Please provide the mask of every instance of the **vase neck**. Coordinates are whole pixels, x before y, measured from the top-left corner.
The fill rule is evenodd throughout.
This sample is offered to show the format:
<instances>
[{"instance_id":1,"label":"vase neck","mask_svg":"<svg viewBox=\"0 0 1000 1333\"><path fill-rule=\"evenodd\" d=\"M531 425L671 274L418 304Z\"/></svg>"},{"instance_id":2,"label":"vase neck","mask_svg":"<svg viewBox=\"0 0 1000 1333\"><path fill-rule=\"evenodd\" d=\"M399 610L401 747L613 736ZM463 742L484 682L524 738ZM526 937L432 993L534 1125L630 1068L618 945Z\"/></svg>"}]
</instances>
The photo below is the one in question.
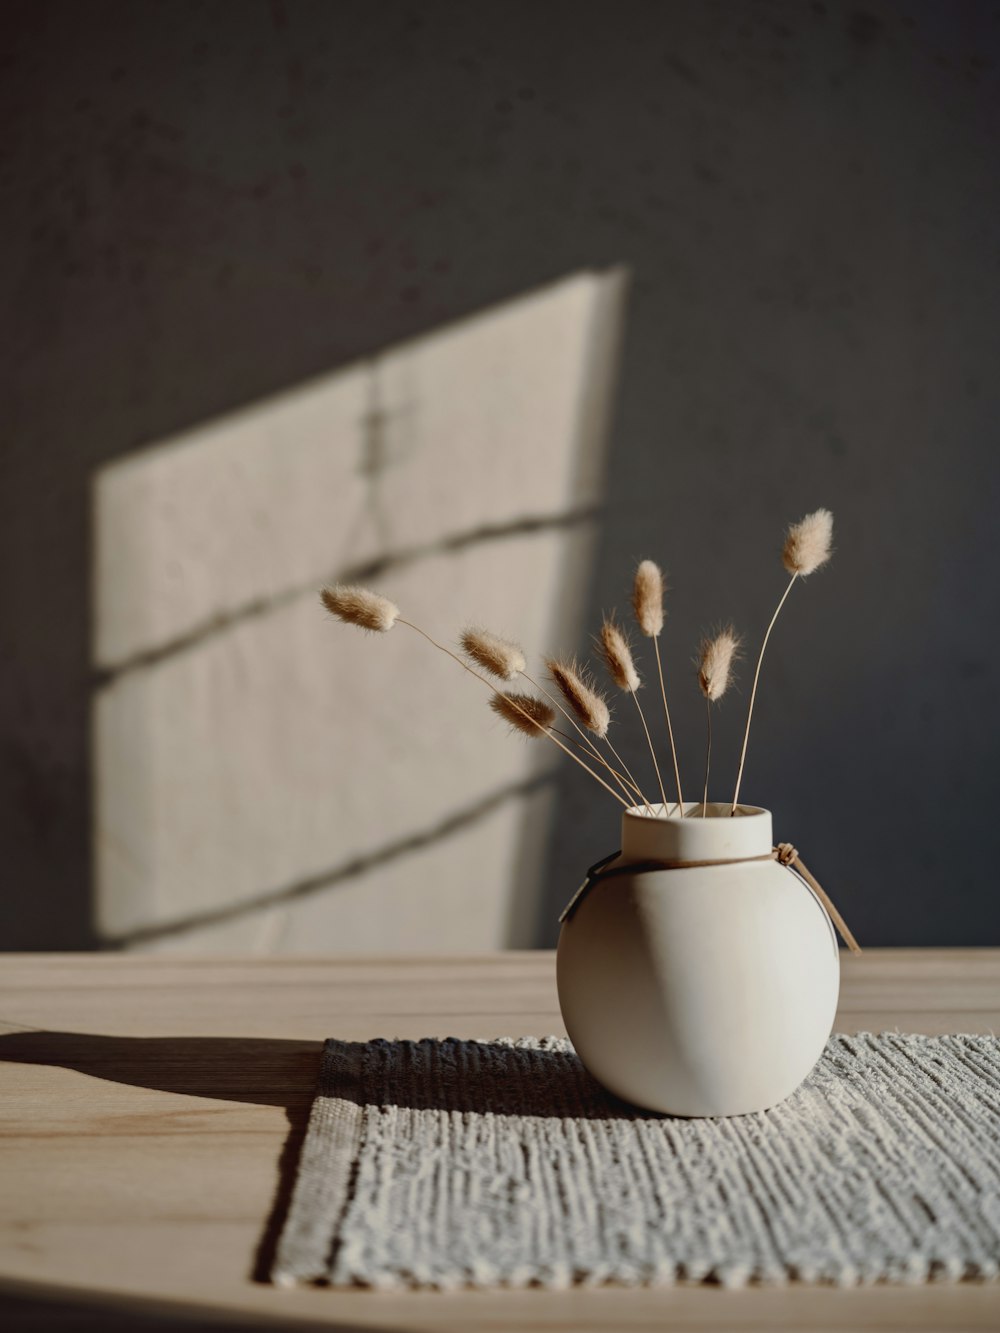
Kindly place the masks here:
<instances>
[{"instance_id":1,"label":"vase neck","mask_svg":"<svg viewBox=\"0 0 1000 1333\"><path fill-rule=\"evenodd\" d=\"M738 806L735 815L730 816L730 806L709 804L707 815L703 818L701 804L685 804L685 816L651 817L642 807L622 813L622 860L629 862L658 861L704 861L748 858L767 855L772 849L772 819L770 811L758 807Z\"/></svg>"}]
</instances>

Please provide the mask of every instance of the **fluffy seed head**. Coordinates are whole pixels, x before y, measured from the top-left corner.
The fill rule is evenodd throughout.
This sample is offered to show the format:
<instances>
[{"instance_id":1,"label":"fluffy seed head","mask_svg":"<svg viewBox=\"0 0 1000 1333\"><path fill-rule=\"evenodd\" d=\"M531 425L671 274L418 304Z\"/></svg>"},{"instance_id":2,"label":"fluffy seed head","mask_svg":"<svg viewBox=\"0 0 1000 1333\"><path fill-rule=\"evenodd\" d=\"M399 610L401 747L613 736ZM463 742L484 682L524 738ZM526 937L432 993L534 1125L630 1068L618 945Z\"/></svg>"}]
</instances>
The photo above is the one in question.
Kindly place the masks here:
<instances>
[{"instance_id":1,"label":"fluffy seed head","mask_svg":"<svg viewBox=\"0 0 1000 1333\"><path fill-rule=\"evenodd\" d=\"M827 562L831 554L833 519L832 513L824 508L820 508L789 527L782 551L782 560L786 571L790 574L806 577Z\"/></svg>"},{"instance_id":2,"label":"fluffy seed head","mask_svg":"<svg viewBox=\"0 0 1000 1333\"><path fill-rule=\"evenodd\" d=\"M699 684L702 692L709 701L714 702L724 694L729 684L733 665L739 654L741 638L732 627L728 626L717 633L714 637L704 639L699 650L698 671Z\"/></svg>"},{"instance_id":3,"label":"fluffy seed head","mask_svg":"<svg viewBox=\"0 0 1000 1333\"><path fill-rule=\"evenodd\" d=\"M636 571L633 588L633 607L636 619L642 633L648 637L657 637L662 631L664 620L663 600L664 596L664 576L658 565L650 560L642 560Z\"/></svg>"},{"instance_id":4,"label":"fluffy seed head","mask_svg":"<svg viewBox=\"0 0 1000 1333\"><path fill-rule=\"evenodd\" d=\"M481 628L467 628L461 636L461 645L466 655L491 675L509 681L515 680L526 667L526 658L520 646Z\"/></svg>"},{"instance_id":5,"label":"fluffy seed head","mask_svg":"<svg viewBox=\"0 0 1000 1333\"><path fill-rule=\"evenodd\" d=\"M530 737L539 737L552 726L555 719L555 712L549 705L533 696L522 693L505 692L493 695L490 701L490 706L495 713L517 730Z\"/></svg>"},{"instance_id":6,"label":"fluffy seed head","mask_svg":"<svg viewBox=\"0 0 1000 1333\"><path fill-rule=\"evenodd\" d=\"M603 657L609 673L617 686L624 691L634 692L640 687L641 681L635 666L629 643L624 633L610 618L606 618L602 626L600 640Z\"/></svg>"},{"instance_id":7,"label":"fluffy seed head","mask_svg":"<svg viewBox=\"0 0 1000 1333\"><path fill-rule=\"evenodd\" d=\"M580 722L600 738L606 736L610 723L610 713L607 703L575 664L564 663L549 658L546 662L546 668Z\"/></svg>"},{"instance_id":8,"label":"fluffy seed head","mask_svg":"<svg viewBox=\"0 0 1000 1333\"><path fill-rule=\"evenodd\" d=\"M322 589L321 598L323 604L329 612L345 622L370 631L386 632L392 628L400 613L398 607L388 599L366 588L355 585L337 585Z\"/></svg>"}]
</instances>

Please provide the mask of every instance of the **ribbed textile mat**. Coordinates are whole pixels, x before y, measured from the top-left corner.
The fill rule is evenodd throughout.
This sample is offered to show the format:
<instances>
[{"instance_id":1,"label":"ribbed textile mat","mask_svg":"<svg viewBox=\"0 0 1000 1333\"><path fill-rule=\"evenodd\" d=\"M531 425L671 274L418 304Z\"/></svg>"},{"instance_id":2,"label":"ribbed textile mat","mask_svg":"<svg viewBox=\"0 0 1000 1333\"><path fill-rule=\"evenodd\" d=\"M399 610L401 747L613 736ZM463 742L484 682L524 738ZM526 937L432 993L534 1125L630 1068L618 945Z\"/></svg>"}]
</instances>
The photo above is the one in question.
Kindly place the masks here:
<instances>
[{"instance_id":1,"label":"ribbed textile mat","mask_svg":"<svg viewBox=\"0 0 1000 1333\"><path fill-rule=\"evenodd\" d=\"M815 1071L790 1099L766 1112L731 1118L683 1119L645 1114L612 1099L591 1080L565 1040L327 1042L291 1207L280 1242L273 1277L281 1284L312 1280L377 1287L539 1286L558 1289L579 1283L667 1284L681 1280L713 1280L729 1286L798 1280L840 1284L995 1278L1000 1260L1000 1042L992 1036L833 1035Z\"/></svg>"}]
</instances>

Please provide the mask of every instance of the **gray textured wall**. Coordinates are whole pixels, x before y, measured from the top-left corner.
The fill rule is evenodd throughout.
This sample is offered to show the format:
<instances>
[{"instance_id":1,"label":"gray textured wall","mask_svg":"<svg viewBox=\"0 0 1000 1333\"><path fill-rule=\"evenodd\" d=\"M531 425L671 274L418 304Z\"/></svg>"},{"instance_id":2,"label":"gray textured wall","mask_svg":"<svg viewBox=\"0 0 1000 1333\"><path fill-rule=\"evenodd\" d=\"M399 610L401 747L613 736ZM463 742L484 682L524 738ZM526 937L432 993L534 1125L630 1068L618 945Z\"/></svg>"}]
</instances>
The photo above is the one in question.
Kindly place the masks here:
<instances>
[{"instance_id":1,"label":"gray textured wall","mask_svg":"<svg viewBox=\"0 0 1000 1333\"><path fill-rule=\"evenodd\" d=\"M635 557L655 554L671 571L669 646L682 748L697 770L702 715L684 672L699 630L725 615L757 635L783 582L774 556L783 523L820 503L836 512L839 551L829 570L795 593L768 664L743 796L775 809L779 835L795 840L866 942L1000 943L995 800L998 330L998 11L993 4L676 3L632 4L62 3L4 5L3 151L4 433L0 523L4 618L0 797L5 869L3 942L29 947L74 947L90 942L90 484L96 469L146 443L583 268L626 264L633 276L598 558L589 577L592 614L621 600ZM539 905L537 939L552 939L551 912L584 863L611 849L614 821L566 771L550 843L552 902ZM738 707L724 709L716 771L735 762Z\"/></svg>"}]
</instances>

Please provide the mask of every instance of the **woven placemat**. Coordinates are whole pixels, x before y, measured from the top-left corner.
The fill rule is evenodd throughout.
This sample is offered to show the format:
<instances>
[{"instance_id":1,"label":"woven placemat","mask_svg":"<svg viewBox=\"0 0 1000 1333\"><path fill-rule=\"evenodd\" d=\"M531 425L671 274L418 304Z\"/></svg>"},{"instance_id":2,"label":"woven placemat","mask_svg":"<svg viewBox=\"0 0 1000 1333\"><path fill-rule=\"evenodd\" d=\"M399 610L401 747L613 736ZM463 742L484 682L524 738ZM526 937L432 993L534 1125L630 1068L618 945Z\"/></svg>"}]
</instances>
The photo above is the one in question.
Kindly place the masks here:
<instances>
[{"instance_id":1,"label":"woven placemat","mask_svg":"<svg viewBox=\"0 0 1000 1333\"><path fill-rule=\"evenodd\" d=\"M693 1120L643 1114L602 1092L564 1040L373 1042L359 1045L328 1040L291 1206L279 1244L273 1276L281 1284L309 1281L377 1287L566 1286L611 1282L639 1285L706 1279L737 1287L750 1282L822 1281L842 1285L997 1277L1000 1258L1000 1042L992 1036L861 1035L832 1037L816 1069L794 1096L769 1111L739 1117Z\"/></svg>"}]
</instances>

